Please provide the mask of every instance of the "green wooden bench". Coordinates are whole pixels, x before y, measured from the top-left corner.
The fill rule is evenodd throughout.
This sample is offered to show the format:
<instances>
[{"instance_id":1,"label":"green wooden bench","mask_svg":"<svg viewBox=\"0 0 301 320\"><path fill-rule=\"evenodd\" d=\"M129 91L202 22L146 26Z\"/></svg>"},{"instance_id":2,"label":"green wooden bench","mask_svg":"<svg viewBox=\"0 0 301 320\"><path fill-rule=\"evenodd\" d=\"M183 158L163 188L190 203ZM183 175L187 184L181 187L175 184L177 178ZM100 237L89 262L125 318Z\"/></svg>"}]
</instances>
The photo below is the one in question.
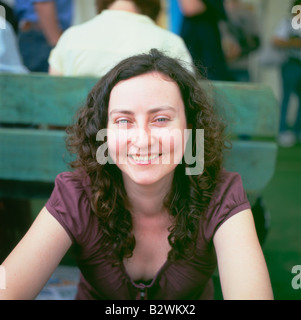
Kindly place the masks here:
<instances>
[{"instance_id":1,"label":"green wooden bench","mask_svg":"<svg viewBox=\"0 0 301 320\"><path fill-rule=\"evenodd\" d=\"M14 75L10 74L0 74L0 120L1 124L39 125L39 128L4 126L0 126L0 197L25 198L48 198L52 189L55 177L58 173L68 170L67 163L70 159L65 147L65 132L61 130L48 130L47 125L65 126L69 124L78 107L83 104L89 91L98 80L94 78L56 77L43 74ZM216 107L226 119L229 124L228 132L232 142L232 150L226 153L226 168L240 173L246 190L250 198L254 197L265 188L273 175L275 167L277 152L276 136L278 131L279 113L279 105L270 88L261 84L247 84L216 82L208 86L205 82L201 84L210 92Z\"/></svg>"}]
</instances>

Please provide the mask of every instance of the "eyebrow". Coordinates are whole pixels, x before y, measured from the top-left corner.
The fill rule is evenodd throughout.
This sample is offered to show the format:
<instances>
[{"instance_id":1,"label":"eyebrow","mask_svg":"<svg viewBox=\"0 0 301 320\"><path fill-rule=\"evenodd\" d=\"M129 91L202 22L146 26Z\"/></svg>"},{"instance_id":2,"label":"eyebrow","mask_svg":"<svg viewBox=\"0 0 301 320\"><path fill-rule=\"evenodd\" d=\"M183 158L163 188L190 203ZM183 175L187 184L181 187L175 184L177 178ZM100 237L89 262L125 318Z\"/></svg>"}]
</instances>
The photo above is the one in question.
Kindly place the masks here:
<instances>
[{"instance_id":1,"label":"eyebrow","mask_svg":"<svg viewBox=\"0 0 301 320\"><path fill-rule=\"evenodd\" d=\"M162 106L164 107L159 107L153 108L147 111L147 114L153 114L162 111L171 111L176 112L176 109L174 107L168 106ZM124 114L133 115L134 113L134 112L124 109L115 109L110 112L109 115L111 115L115 113L120 113Z\"/></svg>"}]
</instances>

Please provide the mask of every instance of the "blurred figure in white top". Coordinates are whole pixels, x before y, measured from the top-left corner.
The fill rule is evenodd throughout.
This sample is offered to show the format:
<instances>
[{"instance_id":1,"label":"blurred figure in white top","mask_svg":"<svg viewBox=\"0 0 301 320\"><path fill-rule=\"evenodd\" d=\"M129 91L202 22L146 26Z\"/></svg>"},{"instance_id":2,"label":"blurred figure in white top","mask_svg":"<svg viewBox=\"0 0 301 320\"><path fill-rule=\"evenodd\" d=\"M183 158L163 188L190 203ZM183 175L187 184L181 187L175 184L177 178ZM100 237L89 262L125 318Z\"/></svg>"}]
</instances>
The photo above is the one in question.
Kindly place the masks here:
<instances>
[{"instance_id":1,"label":"blurred figure in white top","mask_svg":"<svg viewBox=\"0 0 301 320\"><path fill-rule=\"evenodd\" d=\"M188 50L182 39L177 35L159 26L155 22L161 10L161 5L160 0L97 0L98 15L92 19L82 24L74 26L65 31L61 37L57 45L52 51L49 58L50 70L50 74L70 76L102 76L120 61L125 58L142 53L148 53L152 47L164 52L174 58L180 59L189 69L192 65L192 59Z\"/></svg>"}]
</instances>

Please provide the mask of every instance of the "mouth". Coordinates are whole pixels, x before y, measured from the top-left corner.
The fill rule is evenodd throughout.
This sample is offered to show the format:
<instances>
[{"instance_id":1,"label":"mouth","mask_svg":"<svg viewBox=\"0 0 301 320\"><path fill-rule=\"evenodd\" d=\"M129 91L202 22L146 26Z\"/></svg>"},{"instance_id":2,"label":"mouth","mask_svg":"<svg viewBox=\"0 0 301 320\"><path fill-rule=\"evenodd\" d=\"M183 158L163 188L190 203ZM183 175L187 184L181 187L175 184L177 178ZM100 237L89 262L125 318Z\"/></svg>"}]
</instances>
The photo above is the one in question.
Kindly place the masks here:
<instances>
[{"instance_id":1,"label":"mouth","mask_svg":"<svg viewBox=\"0 0 301 320\"><path fill-rule=\"evenodd\" d=\"M140 164L149 164L153 161L159 158L162 154L144 155L138 155L128 154L129 158L133 159L135 163Z\"/></svg>"}]
</instances>

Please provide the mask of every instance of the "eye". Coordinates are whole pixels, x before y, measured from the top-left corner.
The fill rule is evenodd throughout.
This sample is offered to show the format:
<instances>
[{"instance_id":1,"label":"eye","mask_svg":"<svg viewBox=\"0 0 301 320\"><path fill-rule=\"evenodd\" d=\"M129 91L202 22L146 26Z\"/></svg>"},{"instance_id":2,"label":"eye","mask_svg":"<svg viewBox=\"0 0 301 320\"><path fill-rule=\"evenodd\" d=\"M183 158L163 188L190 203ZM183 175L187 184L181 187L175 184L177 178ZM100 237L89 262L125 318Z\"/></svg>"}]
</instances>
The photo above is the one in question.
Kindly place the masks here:
<instances>
[{"instance_id":1,"label":"eye","mask_svg":"<svg viewBox=\"0 0 301 320\"><path fill-rule=\"evenodd\" d=\"M166 124L169 120L169 118L163 117L158 117L156 118L155 118L153 122L157 124L162 125Z\"/></svg>"},{"instance_id":2,"label":"eye","mask_svg":"<svg viewBox=\"0 0 301 320\"><path fill-rule=\"evenodd\" d=\"M125 119L120 119L122 120L117 120L116 123L119 124L125 124L129 123L129 120Z\"/></svg>"},{"instance_id":3,"label":"eye","mask_svg":"<svg viewBox=\"0 0 301 320\"><path fill-rule=\"evenodd\" d=\"M119 127L123 128L127 128L131 125L131 121L127 119L118 119L113 122Z\"/></svg>"}]
</instances>

